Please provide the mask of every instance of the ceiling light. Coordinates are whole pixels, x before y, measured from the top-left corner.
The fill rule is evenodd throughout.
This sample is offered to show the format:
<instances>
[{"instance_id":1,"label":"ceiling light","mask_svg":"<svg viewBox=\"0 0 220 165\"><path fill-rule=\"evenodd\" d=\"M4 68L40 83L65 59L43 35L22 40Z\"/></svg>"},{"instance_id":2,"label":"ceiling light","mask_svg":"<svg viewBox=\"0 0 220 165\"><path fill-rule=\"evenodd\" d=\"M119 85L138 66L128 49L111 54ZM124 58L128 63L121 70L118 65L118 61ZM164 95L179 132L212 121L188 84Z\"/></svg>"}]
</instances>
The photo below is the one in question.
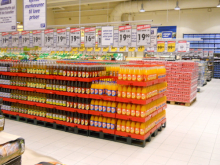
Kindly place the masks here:
<instances>
[{"instance_id":1,"label":"ceiling light","mask_svg":"<svg viewBox=\"0 0 220 165\"><path fill-rule=\"evenodd\" d=\"M140 12L145 12L144 8L143 7L143 3L142 1L141 8L139 11Z\"/></svg>"},{"instance_id":2,"label":"ceiling light","mask_svg":"<svg viewBox=\"0 0 220 165\"><path fill-rule=\"evenodd\" d=\"M218 3L217 7L220 7L220 0L219 0L219 5Z\"/></svg>"},{"instance_id":3,"label":"ceiling light","mask_svg":"<svg viewBox=\"0 0 220 165\"><path fill-rule=\"evenodd\" d=\"M180 10L179 3L179 1L177 0L176 5L177 6L173 9L176 10Z\"/></svg>"}]
</instances>

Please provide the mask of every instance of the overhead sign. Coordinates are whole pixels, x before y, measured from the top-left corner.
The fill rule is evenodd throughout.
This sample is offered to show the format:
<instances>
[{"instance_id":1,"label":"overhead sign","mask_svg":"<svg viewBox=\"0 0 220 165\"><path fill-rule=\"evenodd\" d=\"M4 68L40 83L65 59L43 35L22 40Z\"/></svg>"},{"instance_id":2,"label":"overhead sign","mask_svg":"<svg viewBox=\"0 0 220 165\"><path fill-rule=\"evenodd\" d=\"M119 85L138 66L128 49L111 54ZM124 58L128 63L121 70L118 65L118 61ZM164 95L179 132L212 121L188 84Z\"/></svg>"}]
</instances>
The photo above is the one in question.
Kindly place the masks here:
<instances>
[{"instance_id":1,"label":"overhead sign","mask_svg":"<svg viewBox=\"0 0 220 165\"><path fill-rule=\"evenodd\" d=\"M85 36L84 39L84 43L85 47L95 47L96 42L95 38L96 40L96 28L94 27L88 27L90 28L85 28L84 33L85 33L84 36Z\"/></svg>"},{"instance_id":2,"label":"overhead sign","mask_svg":"<svg viewBox=\"0 0 220 165\"><path fill-rule=\"evenodd\" d=\"M0 9L0 32L7 32L16 31L17 29L17 9L16 11L17 6L16 1L18 0L1 0Z\"/></svg>"},{"instance_id":3,"label":"overhead sign","mask_svg":"<svg viewBox=\"0 0 220 165\"><path fill-rule=\"evenodd\" d=\"M46 13L47 5L46 0L23 0L23 14L24 30L42 30L46 29L46 18L47 14Z\"/></svg>"},{"instance_id":4,"label":"overhead sign","mask_svg":"<svg viewBox=\"0 0 220 165\"><path fill-rule=\"evenodd\" d=\"M44 31L45 37L45 43L44 41L45 45L43 46L53 46L54 42L54 31L51 29L47 30Z\"/></svg>"},{"instance_id":5,"label":"overhead sign","mask_svg":"<svg viewBox=\"0 0 220 165\"><path fill-rule=\"evenodd\" d=\"M135 47L136 49L137 45L137 30L136 29L132 29L131 42L129 46L129 47L133 47L134 48Z\"/></svg>"},{"instance_id":6,"label":"overhead sign","mask_svg":"<svg viewBox=\"0 0 220 165\"><path fill-rule=\"evenodd\" d=\"M25 47L25 46L29 47L30 45L30 32L28 31L22 31L21 35L22 33L22 46Z\"/></svg>"},{"instance_id":7,"label":"overhead sign","mask_svg":"<svg viewBox=\"0 0 220 165\"><path fill-rule=\"evenodd\" d=\"M156 47L157 43L157 28L151 28L151 47Z\"/></svg>"},{"instance_id":8,"label":"overhead sign","mask_svg":"<svg viewBox=\"0 0 220 165\"><path fill-rule=\"evenodd\" d=\"M98 42L98 47L102 47L102 41L101 43L102 39L102 34L101 36L102 32L100 29L98 32L98 39L97 44Z\"/></svg>"},{"instance_id":9,"label":"overhead sign","mask_svg":"<svg viewBox=\"0 0 220 165\"><path fill-rule=\"evenodd\" d=\"M2 35L2 47L8 47L9 43L9 33L5 32L3 32Z\"/></svg>"},{"instance_id":10,"label":"overhead sign","mask_svg":"<svg viewBox=\"0 0 220 165\"><path fill-rule=\"evenodd\" d=\"M168 41L167 48L167 52L174 52L176 48L176 42L174 41Z\"/></svg>"},{"instance_id":11,"label":"overhead sign","mask_svg":"<svg viewBox=\"0 0 220 165\"><path fill-rule=\"evenodd\" d=\"M36 31L33 31L33 46L37 46L41 47L42 45L42 34L41 36L42 31L38 30L34 30Z\"/></svg>"},{"instance_id":12,"label":"overhead sign","mask_svg":"<svg viewBox=\"0 0 220 165\"><path fill-rule=\"evenodd\" d=\"M67 43L67 39L66 35L67 37L66 33L66 29L57 29L57 40L56 44L57 42L57 46L64 47L66 47Z\"/></svg>"},{"instance_id":13,"label":"overhead sign","mask_svg":"<svg viewBox=\"0 0 220 165\"><path fill-rule=\"evenodd\" d=\"M162 38L172 38L172 31L165 31L163 32L162 33Z\"/></svg>"},{"instance_id":14,"label":"overhead sign","mask_svg":"<svg viewBox=\"0 0 220 165\"><path fill-rule=\"evenodd\" d=\"M12 47L18 47L19 45L19 32L13 32L11 33L12 37Z\"/></svg>"},{"instance_id":15,"label":"overhead sign","mask_svg":"<svg viewBox=\"0 0 220 165\"><path fill-rule=\"evenodd\" d=\"M80 28L71 28L70 31L70 46L73 47L80 47L81 45L81 32Z\"/></svg>"},{"instance_id":16,"label":"overhead sign","mask_svg":"<svg viewBox=\"0 0 220 165\"><path fill-rule=\"evenodd\" d=\"M186 52L187 50L187 41L183 40L182 41L178 41L178 52Z\"/></svg>"},{"instance_id":17,"label":"overhead sign","mask_svg":"<svg viewBox=\"0 0 220 165\"><path fill-rule=\"evenodd\" d=\"M151 46L151 25L137 25L137 45L140 46L149 46L147 47Z\"/></svg>"},{"instance_id":18,"label":"overhead sign","mask_svg":"<svg viewBox=\"0 0 220 165\"><path fill-rule=\"evenodd\" d=\"M113 43L113 47L119 47L119 39L118 41L119 37L119 33L118 30L114 30L114 35L113 39L114 37Z\"/></svg>"},{"instance_id":19,"label":"overhead sign","mask_svg":"<svg viewBox=\"0 0 220 165\"><path fill-rule=\"evenodd\" d=\"M101 34L102 34L101 37L102 38L101 41L101 45L104 46L112 46L113 44L114 27L112 26L108 26L106 27L102 27Z\"/></svg>"},{"instance_id":20,"label":"overhead sign","mask_svg":"<svg viewBox=\"0 0 220 165\"><path fill-rule=\"evenodd\" d=\"M128 46L131 42L131 34L132 30L131 32L132 26L119 26L119 46Z\"/></svg>"},{"instance_id":21,"label":"overhead sign","mask_svg":"<svg viewBox=\"0 0 220 165\"><path fill-rule=\"evenodd\" d=\"M165 50L165 41L157 41L157 52L164 52Z\"/></svg>"}]
</instances>

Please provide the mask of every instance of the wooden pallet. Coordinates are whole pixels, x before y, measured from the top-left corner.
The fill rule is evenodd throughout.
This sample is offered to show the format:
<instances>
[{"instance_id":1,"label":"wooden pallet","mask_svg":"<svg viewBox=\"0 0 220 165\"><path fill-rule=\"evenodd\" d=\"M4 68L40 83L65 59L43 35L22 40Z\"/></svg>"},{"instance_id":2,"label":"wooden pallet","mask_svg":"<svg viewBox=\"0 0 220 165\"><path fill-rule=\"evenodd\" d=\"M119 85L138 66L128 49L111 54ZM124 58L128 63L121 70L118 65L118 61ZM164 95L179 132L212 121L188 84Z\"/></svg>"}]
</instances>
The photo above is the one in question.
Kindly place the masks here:
<instances>
[{"instance_id":1,"label":"wooden pallet","mask_svg":"<svg viewBox=\"0 0 220 165\"><path fill-rule=\"evenodd\" d=\"M168 104L175 105L179 105L188 106L188 107L192 105L196 100L196 97L192 102L188 103L181 102L171 101L167 101Z\"/></svg>"}]
</instances>

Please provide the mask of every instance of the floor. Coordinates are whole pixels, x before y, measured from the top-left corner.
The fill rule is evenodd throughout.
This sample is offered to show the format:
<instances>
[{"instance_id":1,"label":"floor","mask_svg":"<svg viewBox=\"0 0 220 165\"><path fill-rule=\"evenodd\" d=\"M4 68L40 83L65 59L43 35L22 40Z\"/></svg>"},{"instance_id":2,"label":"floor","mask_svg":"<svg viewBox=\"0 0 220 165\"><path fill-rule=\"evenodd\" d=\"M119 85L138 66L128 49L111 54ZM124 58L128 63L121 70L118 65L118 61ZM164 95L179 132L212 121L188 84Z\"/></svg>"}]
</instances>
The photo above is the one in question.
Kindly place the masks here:
<instances>
[{"instance_id":1,"label":"floor","mask_svg":"<svg viewBox=\"0 0 220 165\"><path fill-rule=\"evenodd\" d=\"M68 165L95 165L99 164L108 165L135 165L146 165L144 164L153 165L161 164L176 165L220 165L220 91L220 79L214 79L205 86L201 88L201 92L197 96L197 101L190 107L172 105L168 105L167 112L167 127L148 143L145 148L138 147L89 137L82 136L33 125L18 122L10 120L6 120L5 132L15 134L21 136L25 139L27 147L36 151L42 154L48 155L55 158Z\"/></svg>"}]
</instances>

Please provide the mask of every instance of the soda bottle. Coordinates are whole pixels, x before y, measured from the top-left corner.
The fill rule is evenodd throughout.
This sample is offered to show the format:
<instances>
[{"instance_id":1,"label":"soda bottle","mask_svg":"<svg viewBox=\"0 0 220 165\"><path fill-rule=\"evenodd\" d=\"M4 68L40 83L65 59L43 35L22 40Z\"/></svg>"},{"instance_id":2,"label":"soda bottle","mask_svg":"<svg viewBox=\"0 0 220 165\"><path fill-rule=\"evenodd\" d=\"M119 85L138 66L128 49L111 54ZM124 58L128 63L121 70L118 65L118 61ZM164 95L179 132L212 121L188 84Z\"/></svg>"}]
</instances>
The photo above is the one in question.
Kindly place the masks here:
<instances>
[{"instance_id":1,"label":"soda bottle","mask_svg":"<svg viewBox=\"0 0 220 165\"><path fill-rule=\"evenodd\" d=\"M77 81L75 81L74 86L74 93L78 93L78 85Z\"/></svg>"},{"instance_id":2,"label":"soda bottle","mask_svg":"<svg viewBox=\"0 0 220 165\"><path fill-rule=\"evenodd\" d=\"M74 66L71 66L70 69L70 77L74 77Z\"/></svg>"},{"instance_id":3,"label":"soda bottle","mask_svg":"<svg viewBox=\"0 0 220 165\"><path fill-rule=\"evenodd\" d=\"M94 116L91 116L90 121L90 126L94 126Z\"/></svg>"},{"instance_id":4,"label":"soda bottle","mask_svg":"<svg viewBox=\"0 0 220 165\"><path fill-rule=\"evenodd\" d=\"M127 70L127 80L130 81L132 80L132 71L131 70L133 69L129 68Z\"/></svg>"},{"instance_id":5,"label":"soda bottle","mask_svg":"<svg viewBox=\"0 0 220 165\"><path fill-rule=\"evenodd\" d=\"M99 93L99 87L101 87L97 84L94 85L95 90L95 94L98 95Z\"/></svg>"},{"instance_id":6,"label":"soda bottle","mask_svg":"<svg viewBox=\"0 0 220 165\"><path fill-rule=\"evenodd\" d=\"M105 112L107 111L107 101L103 101L103 108L102 106L103 112Z\"/></svg>"},{"instance_id":7,"label":"soda bottle","mask_svg":"<svg viewBox=\"0 0 220 165\"><path fill-rule=\"evenodd\" d=\"M85 119L84 114L81 114L81 125L85 125Z\"/></svg>"},{"instance_id":8,"label":"soda bottle","mask_svg":"<svg viewBox=\"0 0 220 165\"><path fill-rule=\"evenodd\" d=\"M111 118L107 118L107 129L111 129Z\"/></svg>"},{"instance_id":9,"label":"soda bottle","mask_svg":"<svg viewBox=\"0 0 220 165\"><path fill-rule=\"evenodd\" d=\"M95 111L99 111L99 101L97 100L95 100Z\"/></svg>"},{"instance_id":10,"label":"soda bottle","mask_svg":"<svg viewBox=\"0 0 220 165\"><path fill-rule=\"evenodd\" d=\"M81 108L83 111L85 108L85 98L82 98L81 103L82 101Z\"/></svg>"},{"instance_id":11,"label":"soda bottle","mask_svg":"<svg viewBox=\"0 0 220 165\"><path fill-rule=\"evenodd\" d=\"M69 78L71 75L71 70L70 66L67 66L66 73L66 74Z\"/></svg>"},{"instance_id":12,"label":"soda bottle","mask_svg":"<svg viewBox=\"0 0 220 165\"><path fill-rule=\"evenodd\" d=\"M141 98L141 87L138 87L137 90L136 97L139 101Z\"/></svg>"},{"instance_id":13,"label":"soda bottle","mask_svg":"<svg viewBox=\"0 0 220 165\"><path fill-rule=\"evenodd\" d=\"M74 77L78 77L78 67L76 65L74 68Z\"/></svg>"},{"instance_id":14,"label":"soda bottle","mask_svg":"<svg viewBox=\"0 0 220 165\"><path fill-rule=\"evenodd\" d=\"M121 119L117 120L117 131L121 131L121 120L119 120Z\"/></svg>"},{"instance_id":15,"label":"soda bottle","mask_svg":"<svg viewBox=\"0 0 220 165\"><path fill-rule=\"evenodd\" d=\"M91 86L90 82L87 82L86 85L86 94L90 94L90 90Z\"/></svg>"},{"instance_id":16,"label":"soda bottle","mask_svg":"<svg viewBox=\"0 0 220 165\"><path fill-rule=\"evenodd\" d=\"M86 90L86 87L85 82L82 82L82 86L81 91L82 94L85 94Z\"/></svg>"},{"instance_id":17,"label":"soda bottle","mask_svg":"<svg viewBox=\"0 0 220 165\"><path fill-rule=\"evenodd\" d=\"M131 97L131 93L132 91L131 86L128 86L127 90L127 94L126 94L128 99L132 98Z\"/></svg>"},{"instance_id":18,"label":"soda bottle","mask_svg":"<svg viewBox=\"0 0 220 165\"><path fill-rule=\"evenodd\" d=\"M96 86L94 80L91 85L91 89L90 92L91 94L95 94L95 88Z\"/></svg>"},{"instance_id":19,"label":"soda bottle","mask_svg":"<svg viewBox=\"0 0 220 165\"><path fill-rule=\"evenodd\" d=\"M80 93L82 92L82 83L79 81L78 83L77 92Z\"/></svg>"},{"instance_id":20,"label":"soda bottle","mask_svg":"<svg viewBox=\"0 0 220 165\"><path fill-rule=\"evenodd\" d=\"M140 123L138 122L136 122L135 129L135 134L140 134Z\"/></svg>"},{"instance_id":21,"label":"soda bottle","mask_svg":"<svg viewBox=\"0 0 220 165\"><path fill-rule=\"evenodd\" d=\"M88 110L90 109L90 105L88 97L85 102L85 109Z\"/></svg>"},{"instance_id":22,"label":"soda bottle","mask_svg":"<svg viewBox=\"0 0 220 165\"><path fill-rule=\"evenodd\" d=\"M110 100L107 104L107 112L110 113L111 111L111 104Z\"/></svg>"},{"instance_id":23,"label":"soda bottle","mask_svg":"<svg viewBox=\"0 0 220 165\"><path fill-rule=\"evenodd\" d=\"M126 124L125 120L122 120L121 125L121 131L124 132L126 131Z\"/></svg>"},{"instance_id":24,"label":"soda bottle","mask_svg":"<svg viewBox=\"0 0 220 165\"><path fill-rule=\"evenodd\" d=\"M137 79L137 69L135 67L134 70L133 68L131 72L132 76L132 81L136 81Z\"/></svg>"},{"instance_id":25,"label":"soda bottle","mask_svg":"<svg viewBox=\"0 0 220 165\"><path fill-rule=\"evenodd\" d=\"M102 125L102 117L100 116L98 120L98 127L100 127L101 129Z\"/></svg>"},{"instance_id":26,"label":"soda bottle","mask_svg":"<svg viewBox=\"0 0 220 165\"><path fill-rule=\"evenodd\" d=\"M144 135L145 133L145 123L141 123L140 128L140 135Z\"/></svg>"},{"instance_id":27,"label":"soda bottle","mask_svg":"<svg viewBox=\"0 0 220 165\"><path fill-rule=\"evenodd\" d=\"M113 117L111 120L111 129L114 130L115 128L116 121Z\"/></svg>"},{"instance_id":28,"label":"soda bottle","mask_svg":"<svg viewBox=\"0 0 220 165\"><path fill-rule=\"evenodd\" d=\"M126 115L126 110L127 106L126 108L126 103L123 103L122 106L122 115Z\"/></svg>"},{"instance_id":29,"label":"soda bottle","mask_svg":"<svg viewBox=\"0 0 220 165\"><path fill-rule=\"evenodd\" d=\"M66 76L67 74L67 69L65 64L63 67L63 71L62 76Z\"/></svg>"},{"instance_id":30,"label":"soda bottle","mask_svg":"<svg viewBox=\"0 0 220 165\"><path fill-rule=\"evenodd\" d=\"M118 87L115 83L112 88L112 96L116 96L118 88Z\"/></svg>"},{"instance_id":31,"label":"soda bottle","mask_svg":"<svg viewBox=\"0 0 220 165\"><path fill-rule=\"evenodd\" d=\"M82 67L78 67L78 77L82 77Z\"/></svg>"},{"instance_id":32,"label":"soda bottle","mask_svg":"<svg viewBox=\"0 0 220 165\"><path fill-rule=\"evenodd\" d=\"M102 113L103 109L103 102L104 101L100 100L98 106L99 104L99 111L101 111Z\"/></svg>"},{"instance_id":33,"label":"soda bottle","mask_svg":"<svg viewBox=\"0 0 220 165\"><path fill-rule=\"evenodd\" d=\"M139 68L137 70L137 81L141 82L143 79L142 70L143 69Z\"/></svg>"},{"instance_id":34,"label":"soda bottle","mask_svg":"<svg viewBox=\"0 0 220 165\"><path fill-rule=\"evenodd\" d=\"M131 115L131 104L127 104L126 109L126 115L129 116Z\"/></svg>"},{"instance_id":35,"label":"soda bottle","mask_svg":"<svg viewBox=\"0 0 220 165\"><path fill-rule=\"evenodd\" d=\"M95 110L95 100L92 100L90 106L90 110Z\"/></svg>"},{"instance_id":36,"label":"soda bottle","mask_svg":"<svg viewBox=\"0 0 220 165\"><path fill-rule=\"evenodd\" d=\"M69 122L72 123L73 123L74 119L73 114L73 112L71 112Z\"/></svg>"},{"instance_id":37,"label":"soda bottle","mask_svg":"<svg viewBox=\"0 0 220 165\"><path fill-rule=\"evenodd\" d=\"M116 102L112 102L111 107L111 113L116 113Z\"/></svg>"},{"instance_id":38,"label":"soda bottle","mask_svg":"<svg viewBox=\"0 0 220 165\"><path fill-rule=\"evenodd\" d=\"M123 70L123 80L126 81L127 79L127 74L128 70L126 66Z\"/></svg>"},{"instance_id":39,"label":"soda bottle","mask_svg":"<svg viewBox=\"0 0 220 165\"><path fill-rule=\"evenodd\" d=\"M126 98L127 91L127 87L125 86L123 86L122 91L122 98Z\"/></svg>"},{"instance_id":40,"label":"soda bottle","mask_svg":"<svg viewBox=\"0 0 220 165\"><path fill-rule=\"evenodd\" d=\"M136 105L134 104L132 104L131 109L131 116L135 116L136 112Z\"/></svg>"},{"instance_id":41,"label":"soda bottle","mask_svg":"<svg viewBox=\"0 0 220 165\"><path fill-rule=\"evenodd\" d=\"M106 129L107 127L107 121L106 117L103 117L102 124L102 128Z\"/></svg>"},{"instance_id":42,"label":"soda bottle","mask_svg":"<svg viewBox=\"0 0 220 165\"><path fill-rule=\"evenodd\" d=\"M142 100L146 100L147 96L147 87L143 87L141 93L141 98Z\"/></svg>"},{"instance_id":43,"label":"soda bottle","mask_svg":"<svg viewBox=\"0 0 220 165\"><path fill-rule=\"evenodd\" d=\"M146 110L146 105L142 105L141 108L141 110L140 117L145 118Z\"/></svg>"},{"instance_id":44,"label":"soda bottle","mask_svg":"<svg viewBox=\"0 0 220 165\"><path fill-rule=\"evenodd\" d=\"M140 105L137 105L136 108L136 114L135 112L136 116L136 117L140 117L140 109L141 109Z\"/></svg>"},{"instance_id":45,"label":"soda bottle","mask_svg":"<svg viewBox=\"0 0 220 165\"><path fill-rule=\"evenodd\" d=\"M69 80L67 83L67 92L71 92L71 84Z\"/></svg>"},{"instance_id":46,"label":"soda bottle","mask_svg":"<svg viewBox=\"0 0 220 165\"><path fill-rule=\"evenodd\" d=\"M133 120L131 123L130 129L130 133L134 134L135 128L135 122Z\"/></svg>"},{"instance_id":47,"label":"soda bottle","mask_svg":"<svg viewBox=\"0 0 220 165\"><path fill-rule=\"evenodd\" d=\"M85 114L85 125L88 126L89 122L88 114Z\"/></svg>"},{"instance_id":48,"label":"soda bottle","mask_svg":"<svg viewBox=\"0 0 220 165\"><path fill-rule=\"evenodd\" d=\"M119 70L118 75L118 80L122 80L123 78L123 71L122 66Z\"/></svg>"},{"instance_id":49,"label":"soda bottle","mask_svg":"<svg viewBox=\"0 0 220 165\"><path fill-rule=\"evenodd\" d=\"M66 81L63 81L62 91L65 92L67 91L67 86Z\"/></svg>"},{"instance_id":50,"label":"soda bottle","mask_svg":"<svg viewBox=\"0 0 220 165\"><path fill-rule=\"evenodd\" d=\"M82 104L80 96L78 99L78 109L81 109L82 108Z\"/></svg>"},{"instance_id":51,"label":"soda bottle","mask_svg":"<svg viewBox=\"0 0 220 165\"><path fill-rule=\"evenodd\" d=\"M63 74L62 66L60 64L58 67L58 75L60 76L64 75Z\"/></svg>"},{"instance_id":52,"label":"soda bottle","mask_svg":"<svg viewBox=\"0 0 220 165\"><path fill-rule=\"evenodd\" d=\"M74 107L73 103L74 105L74 101L73 97L70 97L70 103L69 104L70 108L73 108Z\"/></svg>"},{"instance_id":53,"label":"soda bottle","mask_svg":"<svg viewBox=\"0 0 220 165\"><path fill-rule=\"evenodd\" d=\"M86 78L86 67L84 67L86 66L82 67L82 78Z\"/></svg>"},{"instance_id":54,"label":"soda bottle","mask_svg":"<svg viewBox=\"0 0 220 165\"><path fill-rule=\"evenodd\" d=\"M90 77L90 73L91 69L90 67L87 67L86 72L86 78L89 78Z\"/></svg>"},{"instance_id":55,"label":"soda bottle","mask_svg":"<svg viewBox=\"0 0 220 165\"><path fill-rule=\"evenodd\" d=\"M98 127L98 120L99 120L98 116L95 116L94 122L94 126L97 127Z\"/></svg>"},{"instance_id":56,"label":"soda bottle","mask_svg":"<svg viewBox=\"0 0 220 165\"><path fill-rule=\"evenodd\" d=\"M77 124L81 124L81 115L82 114L78 113L77 122Z\"/></svg>"},{"instance_id":57,"label":"soda bottle","mask_svg":"<svg viewBox=\"0 0 220 165\"><path fill-rule=\"evenodd\" d=\"M128 120L126 123L126 132L129 133L130 133L131 122Z\"/></svg>"},{"instance_id":58,"label":"soda bottle","mask_svg":"<svg viewBox=\"0 0 220 165\"><path fill-rule=\"evenodd\" d=\"M79 108L78 107L78 98L76 96L74 99L74 104L73 104L75 109Z\"/></svg>"},{"instance_id":59,"label":"soda bottle","mask_svg":"<svg viewBox=\"0 0 220 165\"><path fill-rule=\"evenodd\" d=\"M99 84L98 88L99 86L99 89L98 94L101 95L103 95L104 86L101 82L101 84ZM96 87L97 87L97 86L96 85Z\"/></svg>"}]
</instances>

